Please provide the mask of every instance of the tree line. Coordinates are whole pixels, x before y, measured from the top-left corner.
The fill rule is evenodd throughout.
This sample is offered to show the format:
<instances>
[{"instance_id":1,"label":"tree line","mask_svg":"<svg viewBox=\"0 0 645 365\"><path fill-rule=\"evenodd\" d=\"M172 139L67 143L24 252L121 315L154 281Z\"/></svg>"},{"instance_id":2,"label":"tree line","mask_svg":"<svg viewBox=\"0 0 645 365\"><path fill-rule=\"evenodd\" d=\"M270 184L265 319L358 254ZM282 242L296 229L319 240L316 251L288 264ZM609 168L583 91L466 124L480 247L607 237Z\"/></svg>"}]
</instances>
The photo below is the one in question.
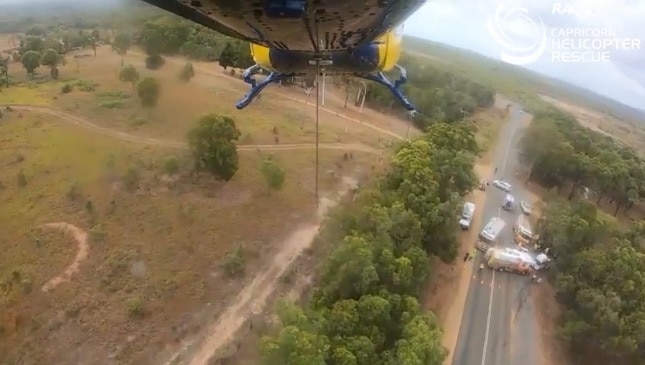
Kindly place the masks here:
<instances>
[{"instance_id":1,"label":"tree line","mask_svg":"<svg viewBox=\"0 0 645 365\"><path fill-rule=\"evenodd\" d=\"M598 208L592 203L582 200L571 204L565 199L553 196L547 203L544 218L539 224L540 244L552 248L556 255L551 275L557 294L556 299L566 308L560 322L559 334L569 347L574 361L579 364L612 364L641 365L645 348L645 254L642 249L645 242L645 225L641 220L624 233L617 230L599 216Z\"/></svg>"},{"instance_id":2,"label":"tree line","mask_svg":"<svg viewBox=\"0 0 645 365\"><path fill-rule=\"evenodd\" d=\"M605 198L614 204L614 217L622 207L625 213L645 198L645 161L639 157L633 149L618 142L606 135L595 132L583 127L572 117L551 108L536 111L534 119L523 138L522 155L527 164L531 166L529 178L538 182L548 188L562 189L570 185L568 200L572 199L577 191L585 190L592 191L598 196L594 200L599 203Z\"/></svg>"},{"instance_id":3,"label":"tree line","mask_svg":"<svg viewBox=\"0 0 645 365\"><path fill-rule=\"evenodd\" d=\"M408 71L408 83L402 87L405 93L414 104L419 113L412 121L421 129L425 128L435 121L453 122L465 119L479 109L492 107L495 100L495 89L434 67L428 63L403 54L401 63ZM380 85L371 82L367 84L366 104L381 110L401 113L403 109L391 95L390 91ZM398 78L397 73L393 72L388 75L392 78Z\"/></svg>"},{"instance_id":4,"label":"tree line","mask_svg":"<svg viewBox=\"0 0 645 365\"><path fill-rule=\"evenodd\" d=\"M549 108L537 113L522 142L523 157L531 167L530 179L553 189L546 200L546 206L537 227L539 245L551 250L554 260L549 275L555 286L558 301L565 307L559 333L569 346L575 363L641 365L645 348L645 255L645 223L633 222L628 230L620 230L603 216L596 204L603 199L612 199L615 205L614 214L622 207L629 209L643 197L643 182L644 164L630 148L621 145L610 138L582 127L570 116ZM596 190L598 198L586 199L582 193L578 200L575 193L586 188Z\"/></svg>"},{"instance_id":5,"label":"tree line","mask_svg":"<svg viewBox=\"0 0 645 365\"><path fill-rule=\"evenodd\" d=\"M340 242L325 263L309 304L301 307L284 303L278 312L283 327L274 335L262 339L262 351L266 365L343 365L347 364L384 365L441 365L448 351L441 345L442 332L434 315L421 310L417 299L430 272L428 256L436 255L447 261L454 260L457 254L456 218L464 195L473 188L476 180L473 170L474 158L478 151L472 125L464 123L454 124L437 123L431 126L424 136L401 145L395 153L391 171L379 180L377 187L363 191L356 200L358 209L339 215L329 223L342 228L337 234Z\"/></svg>"}]
</instances>

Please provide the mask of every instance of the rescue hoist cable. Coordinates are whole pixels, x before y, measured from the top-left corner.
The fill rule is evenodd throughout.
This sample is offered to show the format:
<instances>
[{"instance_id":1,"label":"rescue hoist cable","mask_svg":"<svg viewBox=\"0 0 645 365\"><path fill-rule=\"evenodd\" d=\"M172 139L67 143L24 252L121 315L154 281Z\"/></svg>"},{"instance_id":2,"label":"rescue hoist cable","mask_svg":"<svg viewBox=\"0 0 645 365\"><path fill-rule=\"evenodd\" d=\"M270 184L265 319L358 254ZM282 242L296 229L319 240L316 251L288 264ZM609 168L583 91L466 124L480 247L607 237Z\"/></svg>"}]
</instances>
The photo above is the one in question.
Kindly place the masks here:
<instances>
[{"instance_id":1,"label":"rescue hoist cable","mask_svg":"<svg viewBox=\"0 0 645 365\"><path fill-rule=\"evenodd\" d=\"M319 193L319 119L320 97L321 65L320 67L321 59L320 54L315 56L316 66L316 102L315 125L315 190L316 208L318 209L320 204ZM314 23L315 29L315 33L316 41L320 43L320 47L319 51L321 54L323 43L319 34L318 23L316 20ZM318 17L315 14L314 17Z\"/></svg>"},{"instance_id":2,"label":"rescue hoist cable","mask_svg":"<svg viewBox=\"0 0 645 365\"><path fill-rule=\"evenodd\" d=\"M321 70L320 63L321 62L317 61L316 92L316 98L315 131L315 186L316 206L319 207L319 118L320 88Z\"/></svg>"}]
</instances>

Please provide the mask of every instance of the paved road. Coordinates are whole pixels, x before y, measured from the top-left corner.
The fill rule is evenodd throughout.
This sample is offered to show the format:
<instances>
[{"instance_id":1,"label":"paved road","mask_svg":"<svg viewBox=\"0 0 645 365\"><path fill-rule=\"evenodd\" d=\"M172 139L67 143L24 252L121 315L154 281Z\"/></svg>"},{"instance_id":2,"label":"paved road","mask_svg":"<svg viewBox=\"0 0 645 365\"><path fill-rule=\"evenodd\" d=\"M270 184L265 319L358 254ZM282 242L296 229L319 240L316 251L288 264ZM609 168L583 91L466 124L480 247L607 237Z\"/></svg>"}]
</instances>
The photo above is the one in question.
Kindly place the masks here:
<instances>
[{"instance_id":1,"label":"paved road","mask_svg":"<svg viewBox=\"0 0 645 365\"><path fill-rule=\"evenodd\" d=\"M528 298L531 287L530 278L508 273L495 272L486 267L483 271L474 270L467 297L459 335L453 358L452 365L538 365L538 333L533 304ZM498 170L494 178L502 178L510 183L517 203L526 197L522 192L523 182L515 178L514 173L518 164L517 142L521 136L525 115L519 112L520 107L515 105L511 111L510 119L500 133L500 142L496 147L494 163ZM515 212L506 212L500 208L505 193L491 185L487 190L487 195L484 207L476 207L483 210L482 227L471 227L479 231L494 216L501 216L507 224L499 239L499 246L517 247L513 242L512 225L520 211L518 206ZM474 259L474 264L477 269L483 260L483 255L480 251Z\"/></svg>"}]
</instances>

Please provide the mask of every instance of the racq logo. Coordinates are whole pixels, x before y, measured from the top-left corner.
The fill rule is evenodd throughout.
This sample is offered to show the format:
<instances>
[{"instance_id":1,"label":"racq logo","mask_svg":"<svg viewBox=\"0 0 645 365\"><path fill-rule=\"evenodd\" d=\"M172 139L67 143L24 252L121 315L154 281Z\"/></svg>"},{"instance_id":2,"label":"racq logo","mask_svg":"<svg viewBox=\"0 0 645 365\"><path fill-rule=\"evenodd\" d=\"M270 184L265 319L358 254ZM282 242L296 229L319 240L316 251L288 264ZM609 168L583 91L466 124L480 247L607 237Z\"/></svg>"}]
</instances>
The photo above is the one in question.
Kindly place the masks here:
<instances>
[{"instance_id":1,"label":"racq logo","mask_svg":"<svg viewBox=\"0 0 645 365\"><path fill-rule=\"evenodd\" d=\"M578 62L610 62L612 50L637 50L641 48L641 40L637 38L631 38L619 37L615 29L603 27L547 27L539 15L532 14L528 8L521 6L511 6L501 3L497 8L495 14L487 22L487 27L490 35L500 48L500 59L508 63L518 65L526 65L540 60L548 53L552 62L567 63ZM569 16L573 15L583 17L598 13L598 9L586 6L557 2L552 4L551 11L553 15Z\"/></svg>"}]
</instances>

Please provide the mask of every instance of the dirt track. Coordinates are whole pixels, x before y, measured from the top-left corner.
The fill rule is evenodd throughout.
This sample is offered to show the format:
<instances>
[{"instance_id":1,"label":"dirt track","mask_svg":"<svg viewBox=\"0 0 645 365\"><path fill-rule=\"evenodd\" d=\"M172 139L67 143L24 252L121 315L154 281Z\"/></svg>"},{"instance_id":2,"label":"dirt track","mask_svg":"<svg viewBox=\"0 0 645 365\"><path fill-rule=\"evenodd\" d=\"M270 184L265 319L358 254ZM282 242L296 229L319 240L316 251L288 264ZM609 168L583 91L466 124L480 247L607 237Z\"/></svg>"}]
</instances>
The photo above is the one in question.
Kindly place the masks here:
<instances>
[{"instance_id":1,"label":"dirt track","mask_svg":"<svg viewBox=\"0 0 645 365\"><path fill-rule=\"evenodd\" d=\"M60 222L56 223L48 223L41 226L41 228L48 229L57 229L69 234L74 238L78 245L78 251L72 263L65 269L63 273L49 280L42 288L42 292L47 292L53 289L60 284L64 282L70 281L72 276L78 272L80 263L86 259L89 253L88 236L87 232L71 224L64 222Z\"/></svg>"},{"instance_id":2,"label":"dirt track","mask_svg":"<svg viewBox=\"0 0 645 365\"><path fill-rule=\"evenodd\" d=\"M238 300L227 309L224 315L211 325L201 343L195 343L199 347L187 353L181 350L173 355L168 363L187 362L191 365L205 365L217 351L231 341L237 331L247 320L250 313L258 310L265 305L267 298L271 295L280 276L289 268L291 264L313 240L318 230L320 221L325 212L320 212L319 223L296 230L275 256L272 263L265 271L258 274L255 279L241 290ZM119 140L162 147L184 149L188 147L186 143L176 141L150 138L113 130L95 124L87 120L55 109L38 106L11 104L13 110L30 111L55 116L64 121ZM315 143L302 143L298 144L254 145L238 145L238 149L242 151L267 150L273 151L311 149L315 148ZM362 144L320 143L319 149L354 151L373 154L382 154L379 150ZM43 289L45 291L66 280L75 272L79 255L87 255L87 251L80 247L79 254L73 264L59 277L53 279ZM333 205L334 202L325 202L324 197L322 206ZM52 228L71 229L59 224ZM341 196L347 191L340 191ZM404 138L396 135L399 140Z\"/></svg>"},{"instance_id":3,"label":"dirt track","mask_svg":"<svg viewBox=\"0 0 645 365\"><path fill-rule=\"evenodd\" d=\"M131 134L114 130L100 126L85 119L51 108L36 106L16 104L8 104L7 106L15 110L31 111L56 116L67 122L119 140L162 147L182 149L187 149L188 145L184 142L151 138ZM297 144L281 144L269 145L265 144L247 145L238 145L238 150L242 151L265 150L281 151L288 150L315 149L315 143L299 143ZM319 148L329 150L339 150L352 151L373 154L380 154L380 151L366 145L355 143L319 143Z\"/></svg>"}]
</instances>

